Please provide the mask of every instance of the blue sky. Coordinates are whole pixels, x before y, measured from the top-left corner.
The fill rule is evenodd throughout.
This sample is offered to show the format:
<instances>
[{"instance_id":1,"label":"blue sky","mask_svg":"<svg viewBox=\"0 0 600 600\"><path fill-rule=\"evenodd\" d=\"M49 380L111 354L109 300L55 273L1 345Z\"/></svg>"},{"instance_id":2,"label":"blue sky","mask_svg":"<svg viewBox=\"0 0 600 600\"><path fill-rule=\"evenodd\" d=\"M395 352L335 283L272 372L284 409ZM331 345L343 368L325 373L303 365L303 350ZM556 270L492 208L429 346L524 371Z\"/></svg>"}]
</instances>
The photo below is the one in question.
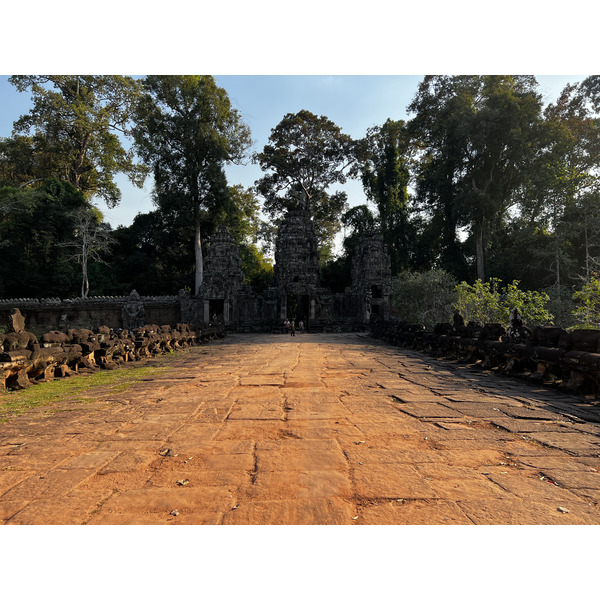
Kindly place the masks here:
<instances>
[{"instance_id":1,"label":"blue sky","mask_svg":"<svg viewBox=\"0 0 600 600\"><path fill-rule=\"evenodd\" d=\"M240 111L243 119L251 128L255 150L261 150L267 142L270 132L286 113L294 113L302 109L326 116L333 121L346 133L355 138L363 137L369 127L382 124L389 118L396 120L409 118L406 108L415 94L422 75L392 76L370 75L363 76L245 75L216 75L217 83L227 91L234 107ZM130 225L137 214L152 210L151 195L152 183L150 178L142 191L134 187L122 176L118 176L118 183L123 195L120 207L109 210L101 201L98 205L111 226ZM29 110L30 102L28 93L18 93L4 75L0 79L0 136L11 136L13 121ZM582 80L584 76L537 76L545 101L555 100L566 83L575 83ZM230 166L227 170L229 183L250 186L263 174L257 165L249 164L244 166ZM350 205L365 203L365 198L359 181L351 181L342 188L348 193Z\"/></svg>"},{"instance_id":2,"label":"blue sky","mask_svg":"<svg viewBox=\"0 0 600 600\"><path fill-rule=\"evenodd\" d=\"M5 28L0 46L0 124L0 136L10 136L13 121L28 110L29 99L6 82L10 73L214 73L251 129L256 150L262 150L271 131L285 114L303 109L328 117L354 138L362 137L370 126L383 124L386 119L407 119L406 110L424 73L542 73L537 77L547 101L554 100L566 83L583 80L583 75L552 75L559 73L588 73L597 71L596 22L587 0L573 0L558 18L552 10L540 11L536 3L508 0L501 7L483 5L476 0L432 0L426 4L373 0L359 11L334 0L306 0L300 5L273 0L233 1L226 3L189 3L183 0L170 10L138 10L137 4L106 0L100 8L95 5L84 6L74 0L58 0L53 4L42 3L28 16L26 44L20 28ZM109 211L103 203L98 204L111 226L130 225L136 214L152 211L150 179L142 191L135 188L122 176L116 178L123 195L120 206ZM250 186L263 174L256 165L228 167L228 183ZM59 35L65 14L72 20L85 19L85 36ZM345 185L351 206L366 201L359 182L353 181ZM6 23L23 21L22 9L15 2L2 8Z\"/></svg>"}]
</instances>

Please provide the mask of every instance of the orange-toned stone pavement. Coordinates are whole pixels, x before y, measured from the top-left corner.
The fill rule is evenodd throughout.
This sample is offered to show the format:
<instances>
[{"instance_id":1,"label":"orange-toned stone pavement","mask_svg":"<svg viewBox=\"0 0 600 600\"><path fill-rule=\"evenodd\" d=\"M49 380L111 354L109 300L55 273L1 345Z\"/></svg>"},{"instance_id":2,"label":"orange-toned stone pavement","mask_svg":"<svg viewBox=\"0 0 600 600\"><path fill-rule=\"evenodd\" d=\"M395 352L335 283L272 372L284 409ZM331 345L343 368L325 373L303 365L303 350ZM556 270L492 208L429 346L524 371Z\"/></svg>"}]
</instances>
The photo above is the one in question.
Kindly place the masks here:
<instances>
[{"instance_id":1,"label":"orange-toned stone pavement","mask_svg":"<svg viewBox=\"0 0 600 600\"><path fill-rule=\"evenodd\" d=\"M225 340L179 352L164 362L165 368L126 389L95 388L91 403L67 398L53 406L35 409L0 425L0 523L11 524L464 524L600 524L600 411L596 401L568 396L555 391L383 344L364 334L343 334L265 335L229 335Z\"/></svg>"}]
</instances>

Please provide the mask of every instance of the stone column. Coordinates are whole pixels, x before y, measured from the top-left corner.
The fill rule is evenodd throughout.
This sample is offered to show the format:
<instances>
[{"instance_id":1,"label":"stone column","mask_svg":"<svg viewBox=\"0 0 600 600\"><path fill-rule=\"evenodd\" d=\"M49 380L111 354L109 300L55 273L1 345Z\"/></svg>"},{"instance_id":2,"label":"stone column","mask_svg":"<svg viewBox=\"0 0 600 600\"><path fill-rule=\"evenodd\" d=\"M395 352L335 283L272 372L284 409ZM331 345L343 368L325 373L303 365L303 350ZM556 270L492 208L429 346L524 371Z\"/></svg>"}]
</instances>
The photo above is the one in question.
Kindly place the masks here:
<instances>
[{"instance_id":1,"label":"stone column","mask_svg":"<svg viewBox=\"0 0 600 600\"><path fill-rule=\"evenodd\" d=\"M281 299L281 308L280 317L283 322L287 317L287 296L282 294Z\"/></svg>"},{"instance_id":2,"label":"stone column","mask_svg":"<svg viewBox=\"0 0 600 600\"><path fill-rule=\"evenodd\" d=\"M226 324L228 324L230 319L230 302L227 298L224 301L223 316L225 325Z\"/></svg>"},{"instance_id":3,"label":"stone column","mask_svg":"<svg viewBox=\"0 0 600 600\"><path fill-rule=\"evenodd\" d=\"M313 320L316 318L316 303L314 298L310 298L310 319Z\"/></svg>"},{"instance_id":4,"label":"stone column","mask_svg":"<svg viewBox=\"0 0 600 600\"><path fill-rule=\"evenodd\" d=\"M205 323L209 323L211 318L210 311L209 300L204 300L204 319L203 319Z\"/></svg>"}]
</instances>

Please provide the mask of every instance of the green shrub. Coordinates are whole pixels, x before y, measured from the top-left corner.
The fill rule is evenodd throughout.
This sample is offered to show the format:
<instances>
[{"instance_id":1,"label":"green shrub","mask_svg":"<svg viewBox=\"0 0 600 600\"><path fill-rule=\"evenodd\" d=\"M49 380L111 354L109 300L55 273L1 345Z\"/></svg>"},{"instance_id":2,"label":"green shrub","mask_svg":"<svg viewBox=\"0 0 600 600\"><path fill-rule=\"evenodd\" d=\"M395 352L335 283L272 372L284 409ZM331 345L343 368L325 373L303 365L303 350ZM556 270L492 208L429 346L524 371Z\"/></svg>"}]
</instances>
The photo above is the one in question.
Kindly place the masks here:
<instances>
[{"instance_id":1,"label":"green shrub","mask_svg":"<svg viewBox=\"0 0 600 600\"><path fill-rule=\"evenodd\" d=\"M597 273L594 273L589 281L585 282L581 290L575 292L573 298L577 306L572 314L576 322L576 327L600 329L600 279Z\"/></svg>"},{"instance_id":2,"label":"green shrub","mask_svg":"<svg viewBox=\"0 0 600 600\"><path fill-rule=\"evenodd\" d=\"M436 269L422 273L404 272L395 277L392 283L392 304L398 315L402 319L412 323L422 323L431 329L436 323L452 321L453 305L456 299L456 293L454 289L457 281L446 271L440 269Z\"/></svg>"},{"instance_id":3,"label":"green shrub","mask_svg":"<svg viewBox=\"0 0 600 600\"><path fill-rule=\"evenodd\" d=\"M517 279L500 290L501 280L497 278L492 278L486 282L478 280L472 285L462 282L455 287L458 297L454 307L459 310L466 323L472 320L481 324L492 323L508 324L510 312L513 308L517 308L522 317L525 324L531 327L553 323L553 316L545 309L549 299L547 293L535 291L523 291L518 288L519 282Z\"/></svg>"}]
</instances>

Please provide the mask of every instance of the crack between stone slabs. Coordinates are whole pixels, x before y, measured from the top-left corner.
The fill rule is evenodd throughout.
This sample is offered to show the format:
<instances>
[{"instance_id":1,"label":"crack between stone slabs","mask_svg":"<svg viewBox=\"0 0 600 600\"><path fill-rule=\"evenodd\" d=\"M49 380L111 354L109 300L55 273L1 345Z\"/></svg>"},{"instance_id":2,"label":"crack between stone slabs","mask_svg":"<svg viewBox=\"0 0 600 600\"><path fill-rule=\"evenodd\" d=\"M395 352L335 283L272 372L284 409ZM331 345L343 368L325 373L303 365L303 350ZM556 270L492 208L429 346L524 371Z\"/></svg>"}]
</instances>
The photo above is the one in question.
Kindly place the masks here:
<instances>
[{"instance_id":1,"label":"crack between stone slabs","mask_svg":"<svg viewBox=\"0 0 600 600\"><path fill-rule=\"evenodd\" d=\"M283 411L283 416L282 421L287 423L288 419L288 413L294 409L288 404L288 399L289 399L287 394L284 390L283 395L283 403L282 407Z\"/></svg>"},{"instance_id":2,"label":"crack between stone slabs","mask_svg":"<svg viewBox=\"0 0 600 600\"><path fill-rule=\"evenodd\" d=\"M106 502L114 496L122 492L117 489L113 489L108 495L99 502L98 502L96 507L90 514L87 519L82 522L81 525L86 525L94 515L98 513Z\"/></svg>"},{"instance_id":3,"label":"crack between stone slabs","mask_svg":"<svg viewBox=\"0 0 600 600\"><path fill-rule=\"evenodd\" d=\"M338 401L346 410L350 411L350 410L346 404L344 403L343 398L347 397L351 397L351 395L349 392L342 390L339 391Z\"/></svg>"},{"instance_id":4,"label":"crack between stone slabs","mask_svg":"<svg viewBox=\"0 0 600 600\"><path fill-rule=\"evenodd\" d=\"M336 438L336 441L340 447L340 450L346 461L347 465L347 477L350 483L352 494L351 498L349 498L353 505L353 510L354 514L357 514L359 503L358 504L359 497L356 492L356 488L354 476L353 477L354 468L347 453L340 445L338 440Z\"/></svg>"},{"instance_id":5,"label":"crack between stone slabs","mask_svg":"<svg viewBox=\"0 0 600 600\"><path fill-rule=\"evenodd\" d=\"M522 439L526 442L531 444L535 446L541 446L545 448L549 448L563 452L569 456L571 456L579 458L588 456L584 454L583 456L576 451L572 451L562 447L555 445L553 445L549 442L544 442L531 437L525 434L515 433L516 437ZM566 432L564 433L567 435L573 435ZM599 447L599 454L600 452L600 445Z\"/></svg>"},{"instance_id":6,"label":"crack between stone slabs","mask_svg":"<svg viewBox=\"0 0 600 600\"><path fill-rule=\"evenodd\" d=\"M360 506L370 506L374 505L392 503L396 505L409 504L419 502L423 502L429 504L436 504L446 502L457 502L446 498L419 497L403 498L398 498L398 496L386 497L380 497L360 496L358 501Z\"/></svg>"},{"instance_id":7,"label":"crack between stone slabs","mask_svg":"<svg viewBox=\"0 0 600 600\"><path fill-rule=\"evenodd\" d=\"M461 502L462 501L458 500L454 502L454 503L463 514L473 525L477 525L477 524L465 510L461 505Z\"/></svg>"},{"instance_id":8,"label":"crack between stone slabs","mask_svg":"<svg viewBox=\"0 0 600 600\"><path fill-rule=\"evenodd\" d=\"M234 406L238 403L237 399L236 401L230 404L229 409L226 414L222 421L219 425L219 432L223 424L228 421L231 414ZM226 396L227 401L230 401L230 397L233 392L233 390L239 387L245 387L240 385L241 377L239 374L236 378L237 380L236 385L230 388ZM210 439L212 439L217 432L216 431Z\"/></svg>"},{"instance_id":9,"label":"crack between stone slabs","mask_svg":"<svg viewBox=\"0 0 600 600\"><path fill-rule=\"evenodd\" d=\"M256 446L256 442L253 442L253 454L254 462L253 469L254 470L249 473L251 478L251 485L255 485L256 480L258 473L258 459Z\"/></svg>"}]
</instances>

